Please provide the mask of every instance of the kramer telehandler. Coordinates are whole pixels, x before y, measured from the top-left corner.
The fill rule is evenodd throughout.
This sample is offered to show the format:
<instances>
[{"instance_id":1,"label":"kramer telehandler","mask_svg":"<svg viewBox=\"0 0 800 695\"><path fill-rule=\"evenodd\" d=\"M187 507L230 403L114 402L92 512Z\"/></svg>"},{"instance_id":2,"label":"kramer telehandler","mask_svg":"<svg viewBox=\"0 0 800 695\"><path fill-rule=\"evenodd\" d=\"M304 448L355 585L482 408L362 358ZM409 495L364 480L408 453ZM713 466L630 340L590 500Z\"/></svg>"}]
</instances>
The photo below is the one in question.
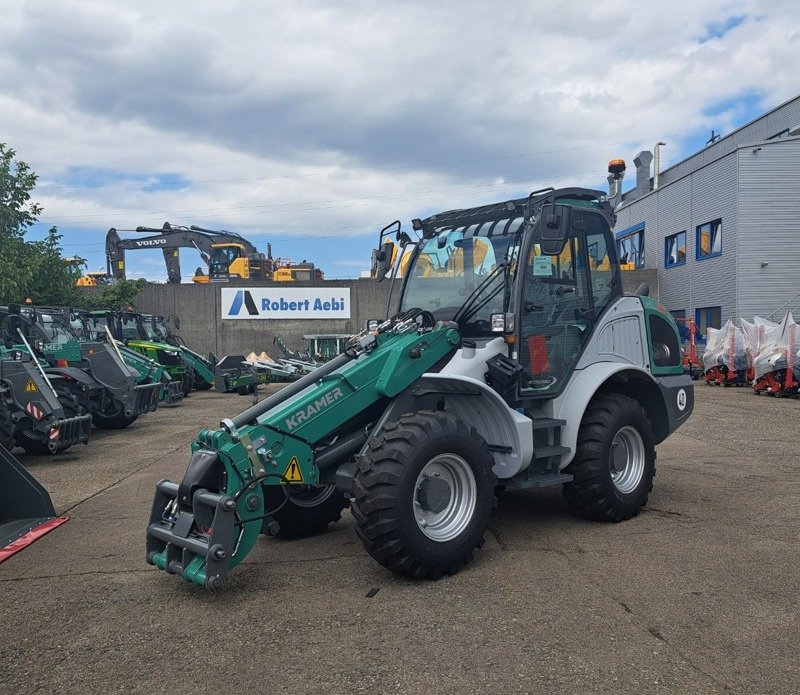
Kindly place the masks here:
<instances>
[{"instance_id":1,"label":"kramer telehandler","mask_svg":"<svg viewBox=\"0 0 800 695\"><path fill-rule=\"evenodd\" d=\"M172 379L165 367L141 353L129 348L114 338L108 326L104 311L92 313L89 309L61 308L56 310L70 325L81 341L113 343L125 364L134 371L137 384L160 383L157 399L167 405L178 405L183 399L183 384Z\"/></svg>"},{"instance_id":2,"label":"kramer telehandler","mask_svg":"<svg viewBox=\"0 0 800 695\"><path fill-rule=\"evenodd\" d=\"M171 332L166 319L162 316L142 314L141 318L142 324L151 338L175 346L180 350L182 358L194 375L193 384L193 390L207 390L215 385L215 371L217 360L212 353L207 359L187 347L184 340L178 335ZM173 320L176 329L180 329L180 319L174 315Z\"/></svg>"},{"instance_id":3,"label":"kramer telehandler","mask_svg":"<svg viewBox=\"0 0 800 695\"><path fill-rule=\"evenodd\" d=\"M653 483L656 446L688 418L693 408L693 382L683 371L678 333L671 316L648 295L646 284L633 296L623 295L610 203L601 191L550 188L521 199L438 214L412 223L421 238L414 243L397 222L383 229L373 260L374 275L381 280L401 253L383 234L396 226L399 247L413 250L400 292L400 311L377 327L352 336L343 354L214 429L203 429L192 444L189 466L181 483L158 482L147 533L147 562L197 585L215 590L250 551L261 533L292 538L323 531L350 504L359 538L371 556L392 572L415 579L433 579L458 571L482 545L497 485L519 489L561 485L568 504L588 519L617 522L634 517L645 504Z\"/></svg>"},{"instance_id":4,"label":"kramer telehandler","mask_svg":"<svg viewBox=\"0 0 800 695\"><path fill-rule=\"evenodd\" d=\"M60 397L75 399L84 412L91 413L94 425L103 429L121 429L130 425L141 415L156 410L159 384L137 384L134 372L127 367L113 345L105 343L81 341L67 321L63 320L59 314L48 309L29 306L11 305L0 309L0 323L5 344L36 359L41 364L49 380Z\"/></svg>"},{"instance_id":5,"label":"kramer telehandler","mask_svg":"<svg viewBox=\"0 0 800 695\"><path fill-rule=\"evenodd\" d=\"M188 396L194 387L195 374L183 358L180 348L165 342L155 331L152 325L145 321L140 313L109 310L89 312L99 321L105 321L114 338L123 343L129 348L159 363L168 373L173 380L179 382L184 396Z\"/></svg>"},{"instance_id":6,"label":"kramer telehandler","mask_svg":"<svg viewBox=\"0 0 800 695\"><path fill-rule=\"evenodd\" d=\"M58 395L41 364L31 359L29 355L16 350L0 347L0 444L10 452L17 444L29 454L54 454L65 450L74 444L88 442L91 425L91 414L81 414L77 399L68 394Z\"/></svg>"}]
</instances>

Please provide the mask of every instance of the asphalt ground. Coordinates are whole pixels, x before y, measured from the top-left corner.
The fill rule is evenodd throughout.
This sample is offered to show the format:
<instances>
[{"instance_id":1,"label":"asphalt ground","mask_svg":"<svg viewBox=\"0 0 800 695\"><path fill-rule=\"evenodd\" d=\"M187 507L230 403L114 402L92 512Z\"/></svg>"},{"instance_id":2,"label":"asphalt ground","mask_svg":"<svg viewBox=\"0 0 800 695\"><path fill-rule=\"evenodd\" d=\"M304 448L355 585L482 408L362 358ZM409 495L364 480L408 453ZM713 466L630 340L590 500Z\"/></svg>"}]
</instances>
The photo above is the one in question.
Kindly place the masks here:
<instances>
[{"instance_id":1,"label":"asphalt ground","mask_svg":"<svg viewBox=\"0 0 800 695\"><path fill-rule=\"evenodd\" d=\"M180 407L160 410L121 432L94 432L92 442L55 458L20 457L50 491L58 511L73 519L0 566L0 690L4 693L164 692L349 693L355 692L706 693L797 693L800 689L798 520L800 516L799 401L757 397L746 390L699 386L692 420L658 448L657 476L648 507L635 519L615 525L586 522L573 516L556 490L504 493L493 515L485 547L463 572L436 582L415 583L395 577L370 558L357 540L349 513L324 536L293 542L262 538L243 565L231 572L221 593L207 593L145 564L144 538L155 482L162 478L180 479L188 461L188 443L200 427L213 425L249 405L249 398L196 392Z\"/></svg>"}]
</instances>

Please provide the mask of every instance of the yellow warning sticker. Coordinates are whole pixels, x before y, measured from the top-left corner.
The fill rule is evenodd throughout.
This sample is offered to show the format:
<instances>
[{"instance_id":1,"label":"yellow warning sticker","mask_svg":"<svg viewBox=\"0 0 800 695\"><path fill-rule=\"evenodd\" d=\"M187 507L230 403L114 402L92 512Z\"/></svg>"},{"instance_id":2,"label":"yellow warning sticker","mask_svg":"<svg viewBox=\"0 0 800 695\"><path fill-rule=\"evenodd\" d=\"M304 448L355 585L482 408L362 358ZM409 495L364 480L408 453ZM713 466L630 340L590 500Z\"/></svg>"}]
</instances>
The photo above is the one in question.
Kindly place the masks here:
<instances>
[{"instance_id":1,"label":"yellow warning sticker","mask_svg":"<svg viewBox=\"0 0 800 695\"><path fill-rule=\"evenodd\" d=\"M283 477L285 481L293 483L302 483L304 480L300 466L297 457L292 457L288 466L284 472Z\"/></svg>"},{"instance_id":2,"label":"yellow warning sticker","mask_svg":"<svg viewBox=\"0 0 800 695\"><path fill-rule=\"evenodd\" d=\"M35 383L32 379L29 379L26 384L24 388L24 392L29 393L35 393L39 391Z\"/></svg>"}]
</instances>

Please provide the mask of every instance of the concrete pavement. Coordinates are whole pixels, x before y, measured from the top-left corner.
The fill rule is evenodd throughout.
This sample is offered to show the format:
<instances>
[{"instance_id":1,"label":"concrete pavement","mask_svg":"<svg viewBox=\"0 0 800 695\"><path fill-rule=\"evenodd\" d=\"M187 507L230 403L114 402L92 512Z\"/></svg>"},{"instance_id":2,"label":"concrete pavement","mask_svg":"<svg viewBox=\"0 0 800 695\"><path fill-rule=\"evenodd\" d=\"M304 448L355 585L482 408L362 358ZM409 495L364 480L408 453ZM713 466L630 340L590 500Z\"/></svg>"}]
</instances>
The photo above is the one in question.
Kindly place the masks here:
<instances>
[{"instance_id":1,"label":"concrete pavement","mask_svg":"<svg viewBox=\"0 0 800 695\"><path fill-rule=\"evenodd\" d=\"M658 449L657 476L648 507L638 518L616 525L590 523L572 516L557 490L505 493L494 513L486 545L473 564L454 577L420 584L399 579L371 560L356 537L349 513L325 535L301 541L262 539L243 565L231 572L221 593L209 594L145 565L144 536L154 485L161 478L180 479L188 461L188 443L198 430L249 406L249 398L210 392L192 394L184 405L143 417L123 433L94 432L91 444L55 458L20 457L50 491L58 511L70 513L72 520L0 567L0 692L304 692L795 693L800 677L796 654L800 630L798 536L800 521L800 463L797 456L799 402L756 397L747 390L699 386L693 419Z\"/></svg>"}]
</instances>

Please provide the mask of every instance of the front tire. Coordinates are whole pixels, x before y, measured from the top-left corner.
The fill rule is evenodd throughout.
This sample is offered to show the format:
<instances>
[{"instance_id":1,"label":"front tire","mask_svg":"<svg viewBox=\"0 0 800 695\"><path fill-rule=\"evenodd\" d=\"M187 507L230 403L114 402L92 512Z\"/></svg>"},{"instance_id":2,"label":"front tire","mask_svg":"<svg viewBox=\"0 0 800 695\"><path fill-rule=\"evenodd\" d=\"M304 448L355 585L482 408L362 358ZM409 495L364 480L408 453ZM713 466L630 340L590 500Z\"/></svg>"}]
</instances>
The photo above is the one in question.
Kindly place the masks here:
<instances>
[{"instance_id":1,"label":"front tire","mask_svg":"<svg viewBox=\"0 0 800 695\"><path fill-rule=\"evenodd\" d=\"M635 399L619 394L604 394L593 399L586 411L579 431L575 459L564 471L573 475L573 480L563 486L563 494L570 505L581 515L591 520L618 522L636 516L645 504L652 488L655 471L655 451L651 424L645 410Z\"/></svg>"},{"instance_id":2,"label":"front tire","mask_svg":"<svg viewBox=\"0 0 800 695\"><path fill-rule=\"evenodd\" d=\"M120 409L115 412L107 413L102 413L96 412L92 414L92 422L97 428L107 430L115 430L124 429L138 419L138 415L125 416L123 409Z\"/></svg>"},{"instance_id":3,"label":"front tire","mask_svg":"<svg viewBox=\"0 0 800 695\"><path fill-rule=\"evenodd\" d=\"M436 579L456 572L471 560L475 549L482 547L492 508L496 477L492 470L494 462L486 443L476 430L446 412L422 411L386 425L379 435L369 440L367 452L360 461L354 487L355 493L352 512L357 524L356 531L369 554L386 568L402 576L417 579Z\"/></svg>"},{"instance_id":4,"label":"front tire","mask_svg":"<svg viewBox=\"0 0 800 695\"><path fill-rule=\"evenodd\" d=\"M195 370L187 367L187 371L182 375L182 390L184 397L188 397L188 396L194 388L195 377L196 375Z\"/></svg>"},{"instance_id":5,"label":"front tire","mask_svg":"<svg viewBox=\"0 0 800 695\"><path fill-rule=\"evenodd\" d=\"M48 440L46 434L35 434L28 430L22 430L17 437L17 444L23 448L27 455L52 455L63 452L70 447L70 445L60 444L56 451L51 451L48 445ZM83 411L76 396L68 391L57 391L57 396L64 412L65 417L69 418L81 415Z\"/></svg>"},{"instance_id":6,"label":"front tire","mask_svg":"<svg viewBox=\"0 0 800 695\"><path fill-rule=\"evenodd\" d=\"M333 486L275 485L262 486L266 510L278 509L270 515L281 526L276 536L287 539L304 538L324 532L330 524L339 521L342 511L349 505L349 501ZM262 532L266 534L269 520L265 520L262 526Z\"/></svg>"}]
</instances>

